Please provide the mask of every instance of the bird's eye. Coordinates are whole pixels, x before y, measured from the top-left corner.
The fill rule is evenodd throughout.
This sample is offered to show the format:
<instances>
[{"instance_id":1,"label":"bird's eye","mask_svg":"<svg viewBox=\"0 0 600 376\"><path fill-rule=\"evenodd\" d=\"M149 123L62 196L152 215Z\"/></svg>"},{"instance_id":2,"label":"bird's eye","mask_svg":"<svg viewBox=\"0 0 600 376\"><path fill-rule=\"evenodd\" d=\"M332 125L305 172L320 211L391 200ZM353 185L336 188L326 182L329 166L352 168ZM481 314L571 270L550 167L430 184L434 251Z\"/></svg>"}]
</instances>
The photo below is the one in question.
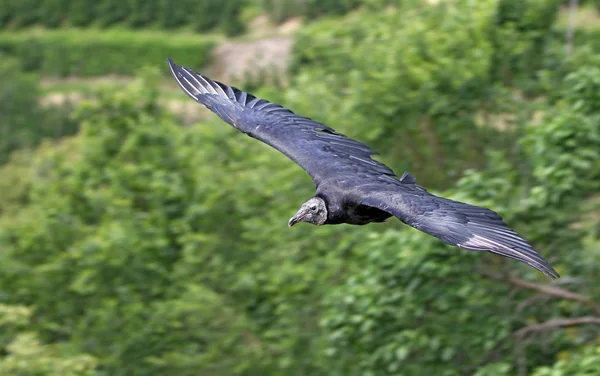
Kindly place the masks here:
<instances>
[{"instance_id":1,"label":"bird's eye","mask_svg":"<svg viewBox=\"0 0 600 376\"><path fill-rule=\"evenodd\" d=\"M317 206L315 205L314 205L310 207L311 212L312 211L316 211L317 210Z\"/></svg>"}]
</instances>

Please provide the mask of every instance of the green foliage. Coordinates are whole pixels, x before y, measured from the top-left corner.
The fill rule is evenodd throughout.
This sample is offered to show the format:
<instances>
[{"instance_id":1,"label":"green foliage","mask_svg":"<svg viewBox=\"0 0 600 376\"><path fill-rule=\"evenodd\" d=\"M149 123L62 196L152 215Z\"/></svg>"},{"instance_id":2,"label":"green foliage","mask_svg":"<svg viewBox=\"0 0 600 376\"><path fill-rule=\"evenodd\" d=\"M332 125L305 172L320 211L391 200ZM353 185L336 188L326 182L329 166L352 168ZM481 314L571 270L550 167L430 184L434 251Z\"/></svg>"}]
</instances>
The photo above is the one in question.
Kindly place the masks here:
<instances>
[{"instance_id":1,"label":"green foliage","mask_svg":"<svg viewBox=\"0 0 600 376\"><path fill-rule=\"evenodd\" d=\"M36 130L35 125L40 122L40 116L37 102L39 91L35 78L21 73L18 70L17 60L9 59L0 61L0 80L4 83L0 88L0 163L5 161L11 151L24 146L31 146L27 144Z\"/></svg>"},{"instance_id":2,"label":"green foliage","mask_svg":"<svg viewBox=\"0 0 600 376\"><path fill-rule=\"evenodd\" d=\"M67 17L68 13L68 0L43 0L39 5L39 21L44 25L49 28L54 28L60 26L64 21Z\"/></svg>"},{"instance_id":3,"label":"green foliage","mask_svg":"<svg viewBox=\"0 0 600 376\"><path fill-rule=\"evenodd\" d=\"M242 22L242 10L247 0L230 0L226 2L216 0L218 5L225 7L221 11L218 20L218 29L226 35L231 36L241 34L245 30L245 26Z\"/></svg>"},{"instance_id":4,"label":"green foliage","mask_svg":"<svg viewBox=\"0 0 600 376\"><path fill-rule=\"evenodd\" d=\"M190 4L192 4L194 0L183 0L178 2L179 6L174 6L171 0L158 0L158 5L159 11L157 15L157 21L160 26L164 28L169 29L188 23L188 18L190 15L189 10ZM123 4L118 0L114 0L115 3Z\"/></svg>"},{"instance_id":5,"label":"green foliage","mask_svg":"<svg viewBox=\"0 0 600 376\"><path fill-rule=\"evenodd\" d=\"M319 17L326 16L343 15L362 6L372 8L381 9L389 5L397 5L403 3L398 0L297 0L292 2L284 0L251 0L254 6L266 13L276 22L282 22L291 17L304 17L308 19L313 19Z\"/></svg>"},{"instance_id":6,"label":"green foliage","mask_svg":"<svg viewBox=\"0 0 600 376\"><path fill-rule=\"evenodd\" d=\"M583 6L591 6L595 7L598 10L600 10L600 0L578 0L578 4L580 7ZM562 0L562 6L566 6L570 5L570 0Z\"/></svg>"},{"instance_id":7,"label":"green foliage","mask_svg":"<svg viewBox=\"0 0 600 376\"><path fill-rule=\"evenodd\" d=\"M38 103L40 92L36 77L21 73L18 68L18 63L12 58L2 58L0 62L0 81L4 82L0 87L0 165L7 161L11 152L23 148L37 146L43 138L57 138L74 133L78 128L77 124L69 118L69 106L44 108Z\"/></svg>"},{"instance_id":8,"label":"green foliage","mask_svg":"<svg viewBox=\"0 0 600 376\"><path fill-rule=\"evenodd\" d=\"M38 7L41 2L40 0L13 0L8 2L7 6L10 10L12 23L19 27L29 26L37 22L38 22L39 13L37 11Z\"/></svg>"},{"instance_id":9,"label":"green foliage","mask_svg":"<svg viewBox=\"0 0 600 376\"><path fill-rule=\"evenodd\" d=\"M600 363L600 347L596 346L588 346L577 352L568 354L567 359L559 361L551 367L543 367L536 370L531 376L562 376L575 375L596 376L600 375L600 369L598 366Z\"/></svg>"},{"instance_id":10,"label":"green foliage","mask_svg":"<svg viewBox=\"0 0 600 376\"><path fill-rule=\"evenodd\" d=\"M6 346L13 338L17 334L19 330L26 326L30 319L32 312L30 308L23 306L13 306L2 304L0 304L0 326L2 329L2 334L0 337L1 346Z\"/></svg>"},{"instance_id":11,"label":"green foliage","mask_svg":"<svg viewBox=\"0 0 600 376\"><path fill-rule=\"evenodd\" d=\"M426 49L434 38L440 38L437 34L424 31L439 27L449 31L463 20L481 22L470 26L477 29L477 40L467 40L463 43L455 42L457 46L469 46L481 49L476 59L483 59L489 66L489 78L496 82L501 80L505 84L516 82L525 89L530 89L532 74L540 69L544 59L539 58L545 54L549 40L553 40L554 34L550 32L551 27L556 19L560 1L555 0L501 1L483 1L480 5L462 1L446 3L442 2L439 7L432 7L421 2L406 2L395 10L389 9L387 16L382 13L377 13L369 17L362 14L350 15L346 20L346 28L331 27L336 21L323 22L302 30L296 44L293 65L297 69L303 65L325 67L336 72L348 72L354 60L358 59L358 54L352 56L353 47L374 41L385 41L388 47L399 45L413 44L414 53L420 53L425 61L436 56ZM367 24L379 24L377 32L368 30ZM331 66L332 60L344 65L338 67ZM387 40L387 34L393 34L396 40ZM399 30L393 29L390 23L392 19ZM454 53L458 57L462 49L458 47ZM446 20L440 25L436 25L436 20ZM403 29L413 29L412 33ZM340 58L343 54L345 59Z\"/></svg>"},{"instance_id":12,"label":"green foliage","mask_svg":"<svg viewBox=\"0 0 600 376\"><path fill-rule=\"evenodd\" d=\"M70 356L61 354L60 349L56 349L52 346L42 345L36 335L31 333L18 335L6 348L7 355L0 362L0 374L23 376L35 376L39 375L60 376L93 376L98 374L95 370L97 366L96 360L92 357L88 355L80 355Z\"/></svg>"},{"instance_id":13,"label":"green foliage","mask_svg":"<svg viewBox=\"0 0 600 376\"><path fill-rule=\"evenodd\" d=\"M438 242L420 233L407 233L391 230L371 238L356 247L363 250L363 269L329 296L324 324L330 331L330 355L352 358L365 374L380 375L398 372L405 375L437 374L454 375L470 374L503 343L516 324L513 313L523 310L517 306L521 301L508 298L511 287L483 277L497 273L505 267L516 268L502 260L493 260L488 257L444 252ZM561 260L555 263L563 274L573 273L592 282L581 287L580 292L592 296L592 301L598 301L600 291L593 282L597 267L591 260L597 259L597 239L588 244L582 240L596 233L594 227L581 223L587 208L582 203L590 192L597 192L600 188L598 160L600 122L595 115L583 109L598 101L587 93L598 93L589 87L600 75L590 67L582 67L566 79L562 93L565 103L548 114L549 120L526 128L523 152L517 162L529 164L531 169L519 174L519 168L502 154L492 153L488 170L481 172L470 171L458 184L454 195L445 194L456 199L485 204L500 211L512 226L523 233L549 258L557 257ZM578 315L587 312L586 308L564 302L561 306L525 309L530 322L543 322L552 314ZM515 375L515 366L505 360L478 370L477 375ZM547 334L542 341L557 353L566 346L563 335ZM593 338L599 334L597 329L581 329L571 334L573 338ZM524 348L530 348L524 340L511 342L508 346L525 358ZM530 365L540 365L545 356L532 350L528 358ZM565 124L562 119L568 119L577 115L579 120ZM578 252L577 260L568 261L574 252ZM585 369L590 363L585 363L575 369ZM442 293L433 286L444 286ZM448 331L453 325L461 329ZM511 273L507 269L499 275Z\"/></svg>"},{"instance_id":14,"label":"green foliage","mask_svg":"<svg viewBox=\"0 0 600 376\"><path fill-rule=\"evenodd\" d=\"M129 5L130 13L127 19L128 23L132 27L137 28L149 25L153 22L156 12L156 1L134 0L128 0L127 3Z\"/></svg>"},{"instance_id":15,"label":"green foliage","mask_svg":"<svg viewBox=\"0 0 600 376\"><path fill-rule=\"evenodd\" d=\"M70 354L59 346L41 344L37 333L31 332L19 333L20 329L27 326L33 313L30 308L23 306L12 306L0 304L0 327L2 331L2 344L5 354L0 360L0 374L6 375L29 376L43 375L56 376L91 376L98 375L95 371L97 363L93 357L83 354Z\"/></svg>"},{"instance_id":16,"label":"green foliage","mask_svg":"<svg viewBox=\"0 0 600 376\"><path fill-rule=\"evenodd\" d=\"M322 13L337 14L341 14L345 13L361 4L361 0L327 0L323 1L305 0L296 1L292 2L280 0L257 0L258 5L261 9L269 14L274 21L281 22L291 17L296 17L300 16L309 17L313 17Z\"/></svg>"},{"instance_id":17,"label":"green foliage","mask_svg":"<svg viewBox=\"0 0 600 376\"><path fill-rule=\"evenodd\" d=\"M295 66L301 73L297 79L306 102L319 98L326 106L309 104L301 110L320 114L320 120L343 127L352 125L358 129L353 134L366 141L378 144L384 153L390 153L393 160L402 161L404 169L420 171L423 176L421 183L442 188L458 176L463 168L481 166L483 147L490 140L500 137L494 128L479 126L482 116L487 117L500 110L495 108L495 98L502 95L491 75L495 53L489 30L490 24L495 18L495 1L458 1L436 7L418 5L414 7L401 7L378 13L353 15L346 18L343 29L335 29L327 25L316 25L303 32L295 47ZM469 132L471 137L458 137ZM375 122L379 127L368 127ZM434 29L439 32L427 32Z\"/></svg>"},{"instance_id":18,"label":"green foliage","mask_svg":"<svg viewBox=\"0 0 600 376\"><path fill-rule=\"evenodd\" d=\"M596 315L600 298L599 176L600 146L600 61L592 44L566 59L550 38L555 1L526 1L519 6L492 0L463 1L427 6L414 0L380 12L364 10L339 20L322 21L302 33L296 48L296 74L289 89L263 88L254 93L312 117L372 146L395 171L413 170L419 182L442 196L491 207L525 238L564 275L560 282L549 286L537 271L499 256L456 249L391 219L388 224L361 226L299 226L290 231L285 222L314 191L309 178L282 154L239 133L213 116L194 127L182 128L157 103L160 74L145 69L137 82L117 92L103 91L95 101L81 103L76 118L82 129L76 136L14 153L0 171L0 371L7 374L148 375L415 375L534 376L596 374L598 325L540 328L537 323ZM45 53L40 47L22 52L30 66ZM184 19L188 15L172 11L163 20ZM539 52L539 63L528 65L534 50ZM503 43L503 37L519 43Z\"/></svg>"},{"instance_id":19,"label":"green foliage","mask_svg":"<svg viewBox=\"0 0 600 376\"><path fill-rule=\"evenodd\" d=\"M280 23L291 17L303 17L309 19L333 15L342 15L361 7L380 9L386 6L402 3L398 0L296 0L291 2L286 0L186 0L174 2L163 0L129 0L125 1L107 0L96 1L90 0L26 0L22 1L12 0L0 0L0 5L4 4L5 13L0 16L0 27L10 27L17 28L39 23L48 27L55 27L62 23L80 27L94 26L98 25L102 27L119 24L134 28L156 25L165 28L183 27L190 26L195 30L201 32L217 29L229 35L235 35L245 31L241 16L245 9L256 9L261 13L268 14L273 21Z\"/></svg>"},{"instance_id":20,"label":"green foliage","mask_svg":"<svg viewBox=\"0 0 600 376\"><path fill-rule=\"evenodd\" d=\"M18 28L38 24L53 28L63 24L79 27L99 26L103 27L116 24L122 24L128 27L135 28L157 25L167 28L191 26L197 31L204 32L218 27L229 35L237 34L243 31L244 27L239 18L240 11L246 4L247 0L186 0L175 3L162 0L128 0L124 1L106 0L98 1L84 0L1 0L0 4L3 11L0 15L0 27L7 27Z\"/></svg>"},{"instance_id":21,"label":"green foliage","mask_svg":"<svg viewBox=\"0 0 600 376\"><path fill-rule=\"evenodd\" d=\"M190 66L201 67L206 65L210 56L210 52L214 44L212 40L194 36L183 35L166 35L162 33L114 31L109 32L61 30L41 34L29 33L0 33L0 51L18 57L21 61L22 69L26 71L38 71L43 74L50 75L65 76L69 75L92 76L111 74L132 75L145 65L160 67L164 66L166 57L186 61Z\"/></svg>"},{"instance_id":22,"label":"green foliage","mask_svg":"<svg viewBox=\"0 0 600 376\"><path fill-rule=\"evenodd\" d=\"M119 23L124 22L129 14L129 9L127 1L113 0L105 0L97 3L97 12L101 15L97 21L100 27L104 27Z\"/></svg>"},{"instance_id":23,"label":"green foliage","mask_svg":"<svg viewBox=\"0 0 600 376\"><path fill-rule=\"evenodd\" d=\"M600 119L598 115L600 95L600 66L584 66L567 76L565 80L564 99L558 103L560 110L556 111L539 126L528 130L529 135L524 141L526 147L530 148L535 166L533 173L538 182L551 181L556 183L548 190L544 190L540 184L532 193L532 199L538 200L541 206L554 206L563 204L586 193L595 191L600 188L600 151L597 147L600 143Z\"/></svg>"},{"instance_id":24,"label":"green foliage","mask_svg":"<svg viewBox=\"0 0 600 376\"><path fill-rule=\"evenodd\" d=\"M34 177L33 172L31 167L36 159L37 154L43 154L41 149L35 154L29 149L18 150L12 153L9 162L0 167L0 176L3 176L0 180L0 190L3 194L0 197L0 216L10 216L16 214L22 207L27 205L29 194L30 182Z\"/></svg>"},{"instance_id":25,"label":"green foliage","mask_svg":"<svg viewBox=\"0 0 600 376\"><path fill-rule=\"evenodd\" d=\"M540 59L545 53L552 35L549 31L556 20L560 4L560 0L530 0L517 2L508 0L498 1L496 20L496 27L490 28L491 40L494 45L493 68L492 72L495 80L502 80L506 83L518 83L519 87L527 93L535 90L535 80L534 75L541 67L545 59Z\"/></svg>"},{"instance_id":26,"label":"green foliage","mask_svg":"<svg viewBox=\"0 0 600 376\"><path fill-rule=\"evenodd\" d=\"M28 209L2 225L3 270L0 285L12 292L3 299L38 306L29 329L41 331L43 340L52 343L65 342L96 357L107 374L196 374L203 371L213 374L274 374L268 370L302 368L309 370L313 361L305 358L307 352L294 356L285 350L296 343L302 349L310 338L305 325L316 328L315 308L298 309L305 298L315 294L335 269L327 271L328 260L315 259L304 261L297 245L290 248L298 263L289 263L284 254L273 259L260 253L266 243L253 238L257 224L250 215L267 196L257 195L253 203L241 198L258 191L265 181L264 176L249 174L246 162L232 167L232 174L214 175L212 166L201 161L208 160L225 162L233 154L239 161L248 150L240 149L227 128L182 130L156 108L156 86L134 86L123 92L104 96L98 102L81 108L79 117L83 123L83 134L33 163L35 178L27 191ZM276 160L287 167L271 177L269 197L275 195L278 180L297 171L279 155ZM289 234L284 222L270 212L267 220L279 223L278 237ZM263 285L261 279L277 274L272 284ZM225 218L233 213L238 220L213 221L215 217ZM265 160L265 154L256 152L254 163ZM68 221L69 231L58 230ZM322 278L309 277L322 270ZM225 351L233 357L222 357Z\"/></svg>"},{"instance_id":27,"label":"green foliage","mask_svg":"<svg viewBox=\"0 0 600 376\"><path fill-rule=\"evenodd\" d=\"M13 11L11 5L11 1L13 0L0 0L0 9L4 10L0 13L0 27L6 27L6 26L11 19L13 15Z\"/></svg>"},{"instance_id":28,"label":"green foliage","mask_svg":"<svg viewBox=\"0 0 600 376\"><path fill-rule=\"evenodd\" d=\"M69 11L68 18L70 24L77 27L82 27L90 25L94 19L96 14L96 7L98 6L98 2L78 1L69 1L68 7Z\"/></svg>"},{"instance_id":29,"label":"green foliage","mask_svg":"<svg viewBox=\"0 0 600 376\"><path fill-rule=\"evenodd\" d=\"M541 322L555 315L583 315L588 308L569 301L521 307L534 293L520 290L511 295L512 286L484 277L518 268L518 274L539 278L536 272L498 257L451 249L425 234L392 226L300 228L290 233L284 220L311 191L309 180L280 153L246 138L215 120L190 129L179 128L157 105L157 78L154 74L118 93L104 93L97 102L84 104L77 114L84 127L80 135L56 147L40 150L37 159L23 152L2 170L3 176L28 176L7 200L19 203L5 210L0 232L1 247L0 280L4 304L34 307L30 318L5 335L6 365L29 359L33 348L48 374L66 366L109 375L173 374L258 375L313 374L317 375L370 374L513 375L516 368L511 351L500 352L501 358L481 367L482 361L506 342L516 349L519 343L510 339L511 332L530 323ZM490 168L482 172L470 172L458 185L456 192L445 192L445 196L498 208L518 230L538 225L536 243L547 257L557 257L564 275L575 266L581 279L594 272L593 265L582 268L560 252L561 233L539 219L569 205L543 202L539 195L531 194L524 205L517 193L534 189L559 190L562 176L549 175L537 182L535 171L573 152L559 147L563 139L551 137L556 128L537 125L526 128L525 144L530 138L545 145L524 148L522 159L532 166L523 177L500 152L490 154ZM591 117L594 87L587 87L589 66L565 79L561 105L554 108L553 119L574 112ZM526 350L531 369L546 372L552 357L598 331L585 329L566 340L560 332L544 337L544 351L530 338ZM598 189L593 165L566 164L565 170L577 169L586 190ZM599 140L573 138L584 149L598 149ZM580 292L600 297L599 290L585 285ZM550 155L538 155L537 148L554 149ZM585 196L572 190L572 199L581 201ZM576 134L590 125L584 123L571 131ZM275 91L261 94L278 100ZM580 253L593 257L594 247ZM578 236L586 237L586 231L576 230ZM584 247L582 241L570 247Z\"/></svg>"}]
</instances>

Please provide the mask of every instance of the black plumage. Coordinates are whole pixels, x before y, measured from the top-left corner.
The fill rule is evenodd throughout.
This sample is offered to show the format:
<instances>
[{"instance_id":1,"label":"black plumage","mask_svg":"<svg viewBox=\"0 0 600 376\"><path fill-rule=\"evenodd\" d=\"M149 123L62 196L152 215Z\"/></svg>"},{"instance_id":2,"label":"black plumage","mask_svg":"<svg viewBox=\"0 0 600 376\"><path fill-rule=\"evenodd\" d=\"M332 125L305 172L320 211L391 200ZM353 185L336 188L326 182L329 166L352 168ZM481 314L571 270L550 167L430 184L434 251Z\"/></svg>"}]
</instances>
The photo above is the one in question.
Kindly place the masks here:
<instances>
[{"instance_id":1,"label":"black plumage","mask_svg":"<svg viewBox=\"0 0 600 376\"><path fill-rule=\"evenodd\" d=\"M168 59L169 66L180 87L193 99L202 104L238 130L275 148L293 160L310 175L316 186L316 196L307 201L290 221L290 226L300 221L306 221L317 225L346 223L359 225L383 221L392 216L417 229L434 236L448 244L475 251L487 251L521 261L539 270L551 278L559 278L558 273L521 237L507 226L498 214L488 209L432 195L416 183L416 179L406 171L399 179L390 168L371 158L376 152L360 142L350 139L327 126L306 117L300 116L283 107L208 78L187 68L176 65L172 60Z\"/></svg>"}]
</instances>

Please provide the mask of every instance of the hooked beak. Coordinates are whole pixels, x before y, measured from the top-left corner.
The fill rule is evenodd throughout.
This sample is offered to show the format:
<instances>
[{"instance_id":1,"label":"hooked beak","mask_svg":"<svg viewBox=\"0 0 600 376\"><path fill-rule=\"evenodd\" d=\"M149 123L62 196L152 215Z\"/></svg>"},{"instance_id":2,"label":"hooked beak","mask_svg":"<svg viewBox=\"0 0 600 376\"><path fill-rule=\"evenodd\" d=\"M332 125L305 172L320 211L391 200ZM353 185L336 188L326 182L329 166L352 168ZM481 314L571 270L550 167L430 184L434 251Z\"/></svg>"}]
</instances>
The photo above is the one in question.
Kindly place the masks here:
<instances>
[{"instance_id":1,"label":"hooked beak","mask_svg":"<svg viewBox=\"0 0 600 376\"><path fill-rule=\"evenodd\" d=\"M288 227L290 227L290 228L296 224L296 223L301 222L305 215L305 213L301 211L300 211L294 215L288 222Z\"/></svg>"}]
</instances>

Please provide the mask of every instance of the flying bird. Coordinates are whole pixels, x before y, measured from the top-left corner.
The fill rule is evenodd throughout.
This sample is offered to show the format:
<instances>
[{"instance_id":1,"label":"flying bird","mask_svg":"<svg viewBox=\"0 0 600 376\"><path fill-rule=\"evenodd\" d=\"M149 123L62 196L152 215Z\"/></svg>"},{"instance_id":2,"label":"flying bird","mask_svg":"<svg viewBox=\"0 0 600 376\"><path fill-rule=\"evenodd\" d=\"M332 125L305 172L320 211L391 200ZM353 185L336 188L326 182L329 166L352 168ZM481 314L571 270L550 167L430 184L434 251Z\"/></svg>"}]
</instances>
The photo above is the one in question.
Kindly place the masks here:
<instances>
[{"instance_id":1,"label":"flying bird","mask_svg":"<svg viewBox=\"0 0 600 376\"><path fill-rule=\"evenodd\" d=\"M559 278L559 274L520 236L506 225L498 214L486 208L475 206L433 195L416 183L416 179L406 171L399 179L391 169L370 157L377 153L365 145L344 135L325 125L306 117L298 115L286 108L235 88L213 80L188 68L176 65L171 59L167 59L171 71L180 87L187 95L213 112L226 122L247 135L263 142L283 153L308 173L316 187L316 194L305 202L287 224L291 227L300 222L307 222L314 225L343 224L363 225L373 222L382 222L393 216L399 219L404 223L456 247L476 251L487 251L523 262L552 278Z\"/></svg>"}]
</instances>

